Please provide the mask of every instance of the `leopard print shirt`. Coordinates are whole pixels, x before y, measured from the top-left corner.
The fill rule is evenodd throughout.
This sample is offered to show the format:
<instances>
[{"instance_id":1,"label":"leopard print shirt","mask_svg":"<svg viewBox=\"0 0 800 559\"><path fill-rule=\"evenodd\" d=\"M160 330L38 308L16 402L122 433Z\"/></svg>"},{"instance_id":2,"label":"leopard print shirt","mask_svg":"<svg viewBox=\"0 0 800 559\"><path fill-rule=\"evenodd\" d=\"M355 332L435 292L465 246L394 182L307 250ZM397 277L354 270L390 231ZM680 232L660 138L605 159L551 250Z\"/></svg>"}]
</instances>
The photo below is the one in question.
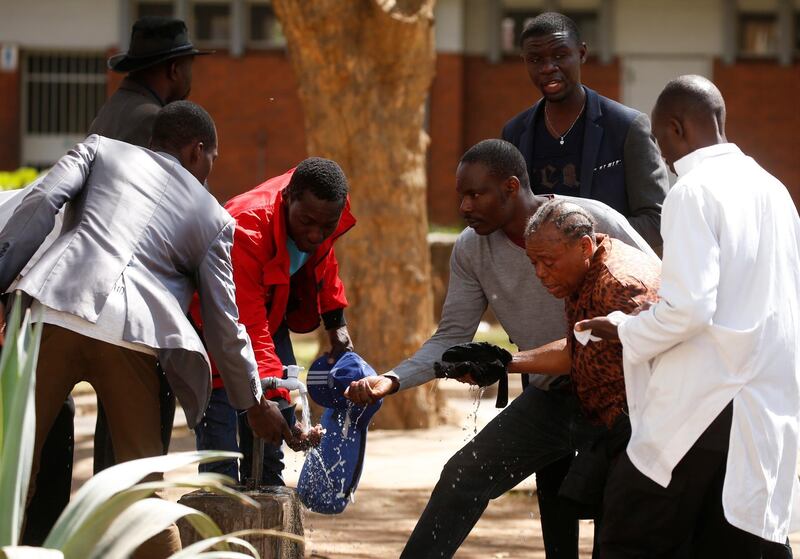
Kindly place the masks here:
<instances>
[{"instance_id":1,"label":"leopard print shirt","mask_svg":"<svg viewBox=\"0 0 800 559\"><path fill-rule=\"evenodd\" d=\"M622 344L618 341L591 341L585 347L574 340L573 329L576 322L586 319L605 316L616 309L629 314L645 301L656 301L660 282L661 266L658 260L616 239L598 233L597 246L582 286L578 292L565 300L568 330L567 335L567 346L572 358L571 378L572 384L583 409L590 420L604 424L610 428L619 413L627 409L622 359Z\"/></svg>"}]
</instances>

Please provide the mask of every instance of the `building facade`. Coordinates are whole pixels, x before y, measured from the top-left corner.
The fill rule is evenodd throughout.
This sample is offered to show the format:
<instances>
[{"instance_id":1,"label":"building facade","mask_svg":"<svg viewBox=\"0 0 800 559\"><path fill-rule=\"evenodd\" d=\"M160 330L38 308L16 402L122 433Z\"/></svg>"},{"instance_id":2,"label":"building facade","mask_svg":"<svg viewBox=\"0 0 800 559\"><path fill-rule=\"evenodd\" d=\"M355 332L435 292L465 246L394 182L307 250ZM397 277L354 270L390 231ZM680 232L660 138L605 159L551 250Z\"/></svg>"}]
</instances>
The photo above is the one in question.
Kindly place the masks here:
<instances>
[{"instance_id":1,"label":"building facade","mask_svg":"<svg viewBox=\"0 0 800 559\"><path fill-rule=\"evenodd\" d=\"M591 53L583 71L583 82L601 93L648 113L665 82L679 74L698 73L716 82L728 102L728 136L785 183L800 204L800 143L797 139L800 115L794 104L800 93L800 0L437 0L436 15L437 73L429 98L427 125L431 139L428 164L430 220L433 224L458 225L453 171L462 152L480 139L498 136L505 121L537 100L539 94L528 81L515 40L527 20L545 10L562 11L577 20ZM0 0L0 171L24 165L47 166L83 136L99 106L116 87L122 77L106 70L105 59L113 52L126 49L132 21L144 14L173 15L187 20L193 41L218 53L196 61L191 99L203 105L217 121L221 144L220 158L211 179L211 189L223 201L294 165L306 155L303 113L279 24L268 0Z\"/></svg>"}]
</instances>

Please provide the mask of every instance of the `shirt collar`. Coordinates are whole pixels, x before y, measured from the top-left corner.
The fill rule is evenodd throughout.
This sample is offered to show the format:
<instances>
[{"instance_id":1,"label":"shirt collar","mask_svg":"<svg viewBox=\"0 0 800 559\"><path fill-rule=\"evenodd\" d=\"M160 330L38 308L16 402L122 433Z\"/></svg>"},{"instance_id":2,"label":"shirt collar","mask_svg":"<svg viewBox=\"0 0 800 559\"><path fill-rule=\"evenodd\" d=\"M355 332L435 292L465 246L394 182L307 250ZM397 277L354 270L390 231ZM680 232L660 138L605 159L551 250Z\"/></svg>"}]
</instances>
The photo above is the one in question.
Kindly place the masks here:
<instances>
[{"instance_id":1,"label":"shirt collar","mask_svg":"<svg viewBox=\"0 0 800 559\"><path fill-rule=\"evenodd\" d=\"M169 159L175 163L180 166L182 166L179 160L174 156L166 152L160 151L156 151L156 153L164 157Z\"/></svg>"},{"instance_id":2,"label":"shirt collar","mask_svg":"<svg viewBox=\"0 0 800 559\"><path fill-rule=\"evenodd\" d=\"M742 154L741 150L734 143L721 143L697 149L673 163L676 172L679 177L688 173L707 159L732 153Z\"/></svg>"}]
</instances>

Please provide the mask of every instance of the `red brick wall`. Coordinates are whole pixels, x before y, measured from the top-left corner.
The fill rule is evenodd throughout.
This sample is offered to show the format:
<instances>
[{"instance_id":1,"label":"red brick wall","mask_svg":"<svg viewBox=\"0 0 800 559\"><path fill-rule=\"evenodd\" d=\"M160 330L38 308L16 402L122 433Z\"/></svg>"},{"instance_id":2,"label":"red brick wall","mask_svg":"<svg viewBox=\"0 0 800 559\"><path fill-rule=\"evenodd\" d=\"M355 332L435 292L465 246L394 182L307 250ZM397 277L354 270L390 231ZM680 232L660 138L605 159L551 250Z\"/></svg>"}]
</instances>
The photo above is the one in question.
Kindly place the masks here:
<instances>
[{"instance_id":1,"label":"red brick wall","mask_svg":"<svg viewBox=\"0 0 800 559\"><path fill-rule=\"evenodd\" d=\"M748 62L728 65L717 62L714 66L714 81L725 98L727 109L727 138L741 147L744 152L753 157L766 169L782 181L792 194L796 206L800 207L800 114L796 104L800 98L800 64L786 67L779 66L774 62Z\"/></svg>"},{"instance_id":2,"label":"red brick wall","mask_svg":"<svg viewBox=\"0 0 800 559\"><path fill-rule=\"evenodd\" d=\"M287 169L306 156L303 118L292 68L284 52L252 52L237 60L223 53L197 59L192 99L207 108L219 126L221 156L210 179L213 192L223 201ZM537 100L538 93L529 82L521 62L513 57L493 65L482 56L438 55L437 74L431 91L429 111L430 143L428 169L429 182L428 197L430 222L437 224L459 224L454 188L454 172L458 159L467 148L483 138L497 137L504 122ZM800 97L800 67L783 67L771 62L748 62L731 65L715 64L714 77L728 104L728 137L784 182L800 205L800 161L798 157L800 116L793 103ZM0 170L14 169L19 165L20 73L0 73L0 136ZM620 64L602 65L591 61L583 67L583 82L608 97L620 99ZM117 88L121 75L109 73L108 94Z\"/></svg>"},{"instance_id":3,"label":"red brick wall","mask_svg":"<svg viewBox=\"0 0 800 559\"><path fill-rule=\"evenodd\" d=\"M192 99L208 110L217 123L220 147L220 156L209 180L213 194L223 201L291 168L306 156L302 107L297 92L297 83L287 56L283 51L249 53L240 59L221 55L201 57L195 62Z\"/></svg>"},{"instance_id":4,"label":"red brick wall","mask_svg":"<svg viewBox=\"0 0 800 559\"><path fill-rule=\"evenodd\" d=\"M8 171L18 169L20 157L20 73L16 72L0 72L0 170Z\"/></svg>"},{"instance_id":5,"label":"red brick wall","mask_svg":"<svg viewBox=\"0 0 800 559\"><path fill-rule=\"evenodd\" d=\"M428 105L430 143L428 155L428 187L427 192L428 216L431 223L440 224L458 223L460 219L457 209L457 199L455 193L455 172L457 163L464 150L464 127L466 110L464 84L464 73L465 61L463 55L453 54L441 54L437 57L436 74L431 90Z\"/></svg>"}]
</instances>

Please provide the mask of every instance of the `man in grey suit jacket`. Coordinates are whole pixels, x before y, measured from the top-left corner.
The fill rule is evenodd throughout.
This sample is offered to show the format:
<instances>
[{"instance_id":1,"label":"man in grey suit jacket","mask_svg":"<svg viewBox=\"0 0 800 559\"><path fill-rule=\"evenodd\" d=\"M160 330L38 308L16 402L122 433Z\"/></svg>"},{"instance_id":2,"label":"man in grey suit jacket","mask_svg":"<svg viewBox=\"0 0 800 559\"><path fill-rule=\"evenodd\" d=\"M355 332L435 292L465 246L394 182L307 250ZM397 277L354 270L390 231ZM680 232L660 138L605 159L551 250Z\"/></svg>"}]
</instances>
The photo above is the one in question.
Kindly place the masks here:
<instances>
[{"instance_id":1,"label":"man in grey suit jacket","mask_svg":"<svg viewBox=\"0 0 800 559\"><path fill-rule=\"evenodd\" d=\"M230 258L235 222L203 187L217 153L216 129L208 113L190 102L176 102L162 109L153 128L153 151L94 135L72 149L25 198L0 234L0 288L4 293L11 286L33 298L34 309L45 323L37 372L36 409L36 442L32 480L35 476L42 444L67 394L81 379L91 383L106 408L117 460L123 461L162 454L156 361L160 363L185 411L190 428L200 422L211 393L210 364L203 344L186 316L194 292L199 292L206 342L223 377L233 406L246 411L255 434L274 444L293 437L276 404L263 398L250 341L238 320ZM55 216L66 205L62 233L23 276L17 277L53 228ZM165 556L179 546L174 530L153 543L147 557Z\"/></svg>"},{"instance_id":2,"label":"man in grey suit jacket","mask_svg":"<svg viewBox=\"0 0 800 559\"><path fill-rule=\"evenodd\" d=\"M185 23L177 19L161 17L143 17L133 24L129 51L109 57L108 65L111 70L127 74L117 90L104 104L91 125L88 134L97 134L143 147L149 147L154 122L159 111L165 104L188 97L192 81L192 68L194 56L210 52L196 49L189 40ZM29 516L38 520L26 523L22 541L27 545L41 545L60 514L69 502L73 457L74 429L74 404L70 396L65 402L43 448L41 466L37 481L38 491L29 504ZM104 408L98 404L94 443L94 474L115 463L112 445ZM175 409L175 397L161 372L161 434L164 453L168 451L172 432Z\"/></svg>"}]
</instances>

